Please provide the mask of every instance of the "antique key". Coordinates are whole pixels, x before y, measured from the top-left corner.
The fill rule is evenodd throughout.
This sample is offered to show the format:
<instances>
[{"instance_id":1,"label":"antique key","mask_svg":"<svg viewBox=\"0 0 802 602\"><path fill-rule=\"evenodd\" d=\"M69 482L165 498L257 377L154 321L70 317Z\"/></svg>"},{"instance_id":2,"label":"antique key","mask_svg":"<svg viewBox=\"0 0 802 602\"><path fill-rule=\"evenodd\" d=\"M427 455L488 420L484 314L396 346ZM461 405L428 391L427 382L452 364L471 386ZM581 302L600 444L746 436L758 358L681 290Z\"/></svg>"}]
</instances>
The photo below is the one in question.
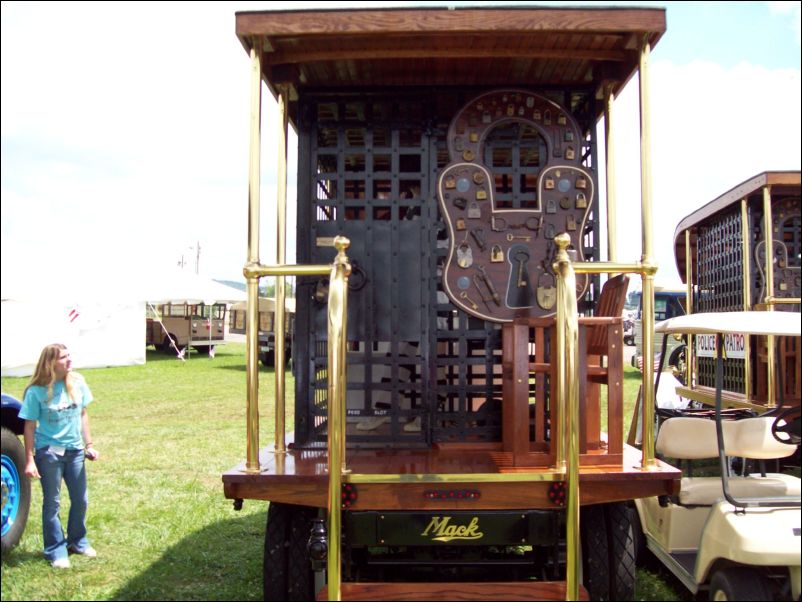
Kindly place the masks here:
<instances>
[{"instance_id":1,"label":"antique key","mask_svg":"<svg viewBox=\"0 0 802 602\"><path fill-rule=\"evenodd\" d=\"M517 284L518 288L526 286L527 281L524 277L525 271L525 265L529 259L529 254L522 250L518 250L515 255L515 260L518 264L517 277Z\"/></svg>"},{"instance_id":2,"label":"antique key","mask_svg":"<svg viewBox=\"0 0 802 602\"><path fill-rule=\"evenodd\" d=\"M472 300L468 297L467 291L462 291L459 296L462 299L468 302L473 310L477 310L478 309L478 305Z\"/></svg>"},{"instance_id":3,"label":"antique key","mask_svg":"<svg viewBox=\"0 0 802 602\"><path fill-rule=\"evenodd\" d=\"M526 242L530 242L532 238L530 235L513 235L512 233L508 233L506 237L507 241L512 242L515 240L523 240Z\"/></svg>"},{"instance_id":4,"label":"antique key","mask_svg":"<svg viewBox=\"0 0 802 602\"><path fill-rule=\"evenodd\" d=\"M470 234L475 241L477 246L481 252L485 251L486 247L486 242L484 236L484 232L482 228L478 228L470 230Z\"/></svg>"}]
</instances>

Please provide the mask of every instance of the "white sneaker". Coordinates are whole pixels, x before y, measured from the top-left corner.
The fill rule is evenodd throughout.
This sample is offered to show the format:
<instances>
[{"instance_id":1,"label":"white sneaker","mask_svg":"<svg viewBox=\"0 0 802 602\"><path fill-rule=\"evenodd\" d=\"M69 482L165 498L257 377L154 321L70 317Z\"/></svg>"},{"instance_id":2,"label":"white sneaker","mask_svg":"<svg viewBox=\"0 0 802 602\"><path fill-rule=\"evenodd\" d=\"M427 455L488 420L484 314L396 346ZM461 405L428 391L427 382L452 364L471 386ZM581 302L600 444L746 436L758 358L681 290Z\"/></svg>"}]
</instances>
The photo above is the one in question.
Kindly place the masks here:
<instances>
[{"instance_id":1,"label":"white sneaker","mask_svg":"<svg viewBox=\"0 0 802 602\"><path fill-rule=\"evenodd\" d=\"M67 569L71 568L71 564L68 556L63 558L59 558L51 561L51 567L58 569Z\"/></svg>"},{"instance_id":2,"label":"white sneaker","mask_svg":"<svg viewBox=\"0 0 802 602\"><path fill-rule=\"evenodd\" d=\"M75 546L70 546L67 551L71 554L77 554L82 555L88 558L97 558L97 551L93 547L89 546L79 551Z\"/></svg>"},{"instance_id":3,"label":"white sneaker","mask_svg":"<svg viewBox=\"0 0 802 602\"><path fill-rule=\"evenodd\" d=\"M358 422L356 428L361 431L369 431L377 429L380 426L386 423L390 423L390 418L385 416L375 416L362 419Z\"/></svg>"}]
</instances>

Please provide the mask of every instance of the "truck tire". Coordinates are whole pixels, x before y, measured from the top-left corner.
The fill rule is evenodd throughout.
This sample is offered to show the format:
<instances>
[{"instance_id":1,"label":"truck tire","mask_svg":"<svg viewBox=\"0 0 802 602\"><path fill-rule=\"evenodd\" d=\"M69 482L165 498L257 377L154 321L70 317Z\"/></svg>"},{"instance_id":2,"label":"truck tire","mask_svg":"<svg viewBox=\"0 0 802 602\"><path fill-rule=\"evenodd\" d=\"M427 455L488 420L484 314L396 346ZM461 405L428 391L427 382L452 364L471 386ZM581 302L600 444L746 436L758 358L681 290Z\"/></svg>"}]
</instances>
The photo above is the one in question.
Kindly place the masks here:
<instances>
[{"instance_id":1,"label":"truck tire","mask_svg":"<svg viewBox=\"0 0 802 602\"><path fill-rule=\"evenodd\" d=\"M10 430L2 428L2 534L2 557L19 543L25 528L29 512L31 499L31 489L30 478L25 475L25 452L24 447L18 437Z\"/></svg>"},{"instance_id":2,"label":"truck tire","mask_svg":"<svg viewBox=\"0 0 802 602\"><path fill-rule=\"evenodd\" d=\"M591 600L633 600L635 595L635 583L636 575L634 539L630 513L625 503L612 503L600 505L592 505L581 508L580 522L583 563L583 581Z\"/></svg>"},{"instance_id":3,"label":"truck tire","mask_svg":"<svg viewBox=\"0 0 802 602\"><path fill-rule=\"evenodd\" d=\"M265 351L260 353L260 359L264 367L273 367L275 362L274 351Z\"/></svg>"},{"instance_id":4,"label":"truck tire","mask_svg":"<svg viewBox=\"0 0 802 602\"><path fill-rule=\"evenodd\" d=\"M314 600L314 577L308 552L308 543L313 519L317 514L317 509L271 502L268 509L265 542L263 572L263 590L265 600L289 601Z\"/></svg>"}]
</instances>

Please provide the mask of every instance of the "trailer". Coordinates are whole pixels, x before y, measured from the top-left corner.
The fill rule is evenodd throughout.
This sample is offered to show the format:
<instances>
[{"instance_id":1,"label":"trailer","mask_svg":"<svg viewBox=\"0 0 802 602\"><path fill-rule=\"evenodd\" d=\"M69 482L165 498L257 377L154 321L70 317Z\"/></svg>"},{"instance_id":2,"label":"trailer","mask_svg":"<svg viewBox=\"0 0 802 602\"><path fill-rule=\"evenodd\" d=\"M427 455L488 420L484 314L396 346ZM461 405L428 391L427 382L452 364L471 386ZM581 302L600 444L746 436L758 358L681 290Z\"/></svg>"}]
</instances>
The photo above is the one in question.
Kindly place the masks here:
<instances>
[{"instance_id":1,"label":"trailer","mask_svg":"<svg viewBox=\"0 0 802 602\"><path fill-rule=\"evenodd\" d=\"M633 599L635 574L631 499L676 493L680 471L654 457L651 407L646 407L642 451L623 444L623 309L630 273L642 279L645 364L643 394L653 397L654 274L649 163L648 63L650 50L665 32L665 10L636 8L450 8L241 12L236 14L236 32L251 61L251 143L247 278L247 428L245 461L223 474L224 494L239 508L245 500L269 500L265 535L264 596L268 600L559 599ZM643 255L639 261L620 261L615 255L615 170L600 166L599 145L612 146L614 97L637 74L641 101ZM284 331L276 329L274 443L262 449L259 438L258 291L260 277L276 276L276 323L284 323L285 276L298 277L293 355L294 424L286 425ZM277 265L261 264L259 247L261 115L263 85L277 98L280 113L276 249ZM287 131L290 123L298 134L296 265L285 264ZM608 257L600 256L602 219L608 231ZM599 195L600 178L606 179L606 211ZM597 123L604 118L605 136L597 138Z\"/></svg>"},{"instance_id":2,"label":"trailer","mask_svg":"<svg viewBox=\"0 0 802 602\"><path fill-rule=\"evenodd\" d=\"M686 285L685 304L689 313L733 311L776 311L800 313L802 238L800 171L766 171L741 182L681 220L675 230L674 239L676 264L681 279ZM753 335L731 335L728 340L723 386L724 406L750 409L759 413L782 406L799 406L802 395L799 337L760 337ZM685 388L677 393L706 405L713 406L715 389L715 342L713 337L691 335L688 347L688 377Z\"/></svg>"},{"instance_id":3,"label":"trailer","mask_svg":"<svg viewBox=\"0 0 802 602\"><path fill-rule=\"evenodd\" d=\"M258 301L259 307L258 315L259 349L259 359L265 367L274 366L275 356L275 344L276 340L275 331L275 298L260 297ZM292 339L295 328L295 298L286 298L285 303L284 336L285 357L290 359L292 347ZM231 306L229 310L229 333L242 335L246 334L246 324L247 302L240 302Z\"/></svg>"}]
</instances>

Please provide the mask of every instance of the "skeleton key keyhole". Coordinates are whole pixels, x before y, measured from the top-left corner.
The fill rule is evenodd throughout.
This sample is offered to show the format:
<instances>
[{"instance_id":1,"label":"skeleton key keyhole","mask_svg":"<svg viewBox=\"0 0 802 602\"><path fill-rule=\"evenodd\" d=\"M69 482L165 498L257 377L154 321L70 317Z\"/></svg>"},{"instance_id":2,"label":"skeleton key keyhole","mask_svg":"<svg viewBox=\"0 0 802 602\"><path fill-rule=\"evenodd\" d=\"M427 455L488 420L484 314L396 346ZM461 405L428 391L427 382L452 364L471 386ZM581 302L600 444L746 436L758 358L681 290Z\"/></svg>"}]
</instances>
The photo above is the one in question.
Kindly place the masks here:
<instances>
[{"instance_id":1,"label":"skeleton key keyhole","mask_svg":"<svg viewBox=\"0 0 802 602\"><path fill-rule=\"evenodd\" d=\"M511 268L509 282L507 290L506 301L507 305L511 308L517 308L532 307L534 303L534 295L530 277L528 270L528 263L531 257L531 253L528 247L522 244L512 245L508 253L508 258Z\"/></svg>"}]
</instances>

